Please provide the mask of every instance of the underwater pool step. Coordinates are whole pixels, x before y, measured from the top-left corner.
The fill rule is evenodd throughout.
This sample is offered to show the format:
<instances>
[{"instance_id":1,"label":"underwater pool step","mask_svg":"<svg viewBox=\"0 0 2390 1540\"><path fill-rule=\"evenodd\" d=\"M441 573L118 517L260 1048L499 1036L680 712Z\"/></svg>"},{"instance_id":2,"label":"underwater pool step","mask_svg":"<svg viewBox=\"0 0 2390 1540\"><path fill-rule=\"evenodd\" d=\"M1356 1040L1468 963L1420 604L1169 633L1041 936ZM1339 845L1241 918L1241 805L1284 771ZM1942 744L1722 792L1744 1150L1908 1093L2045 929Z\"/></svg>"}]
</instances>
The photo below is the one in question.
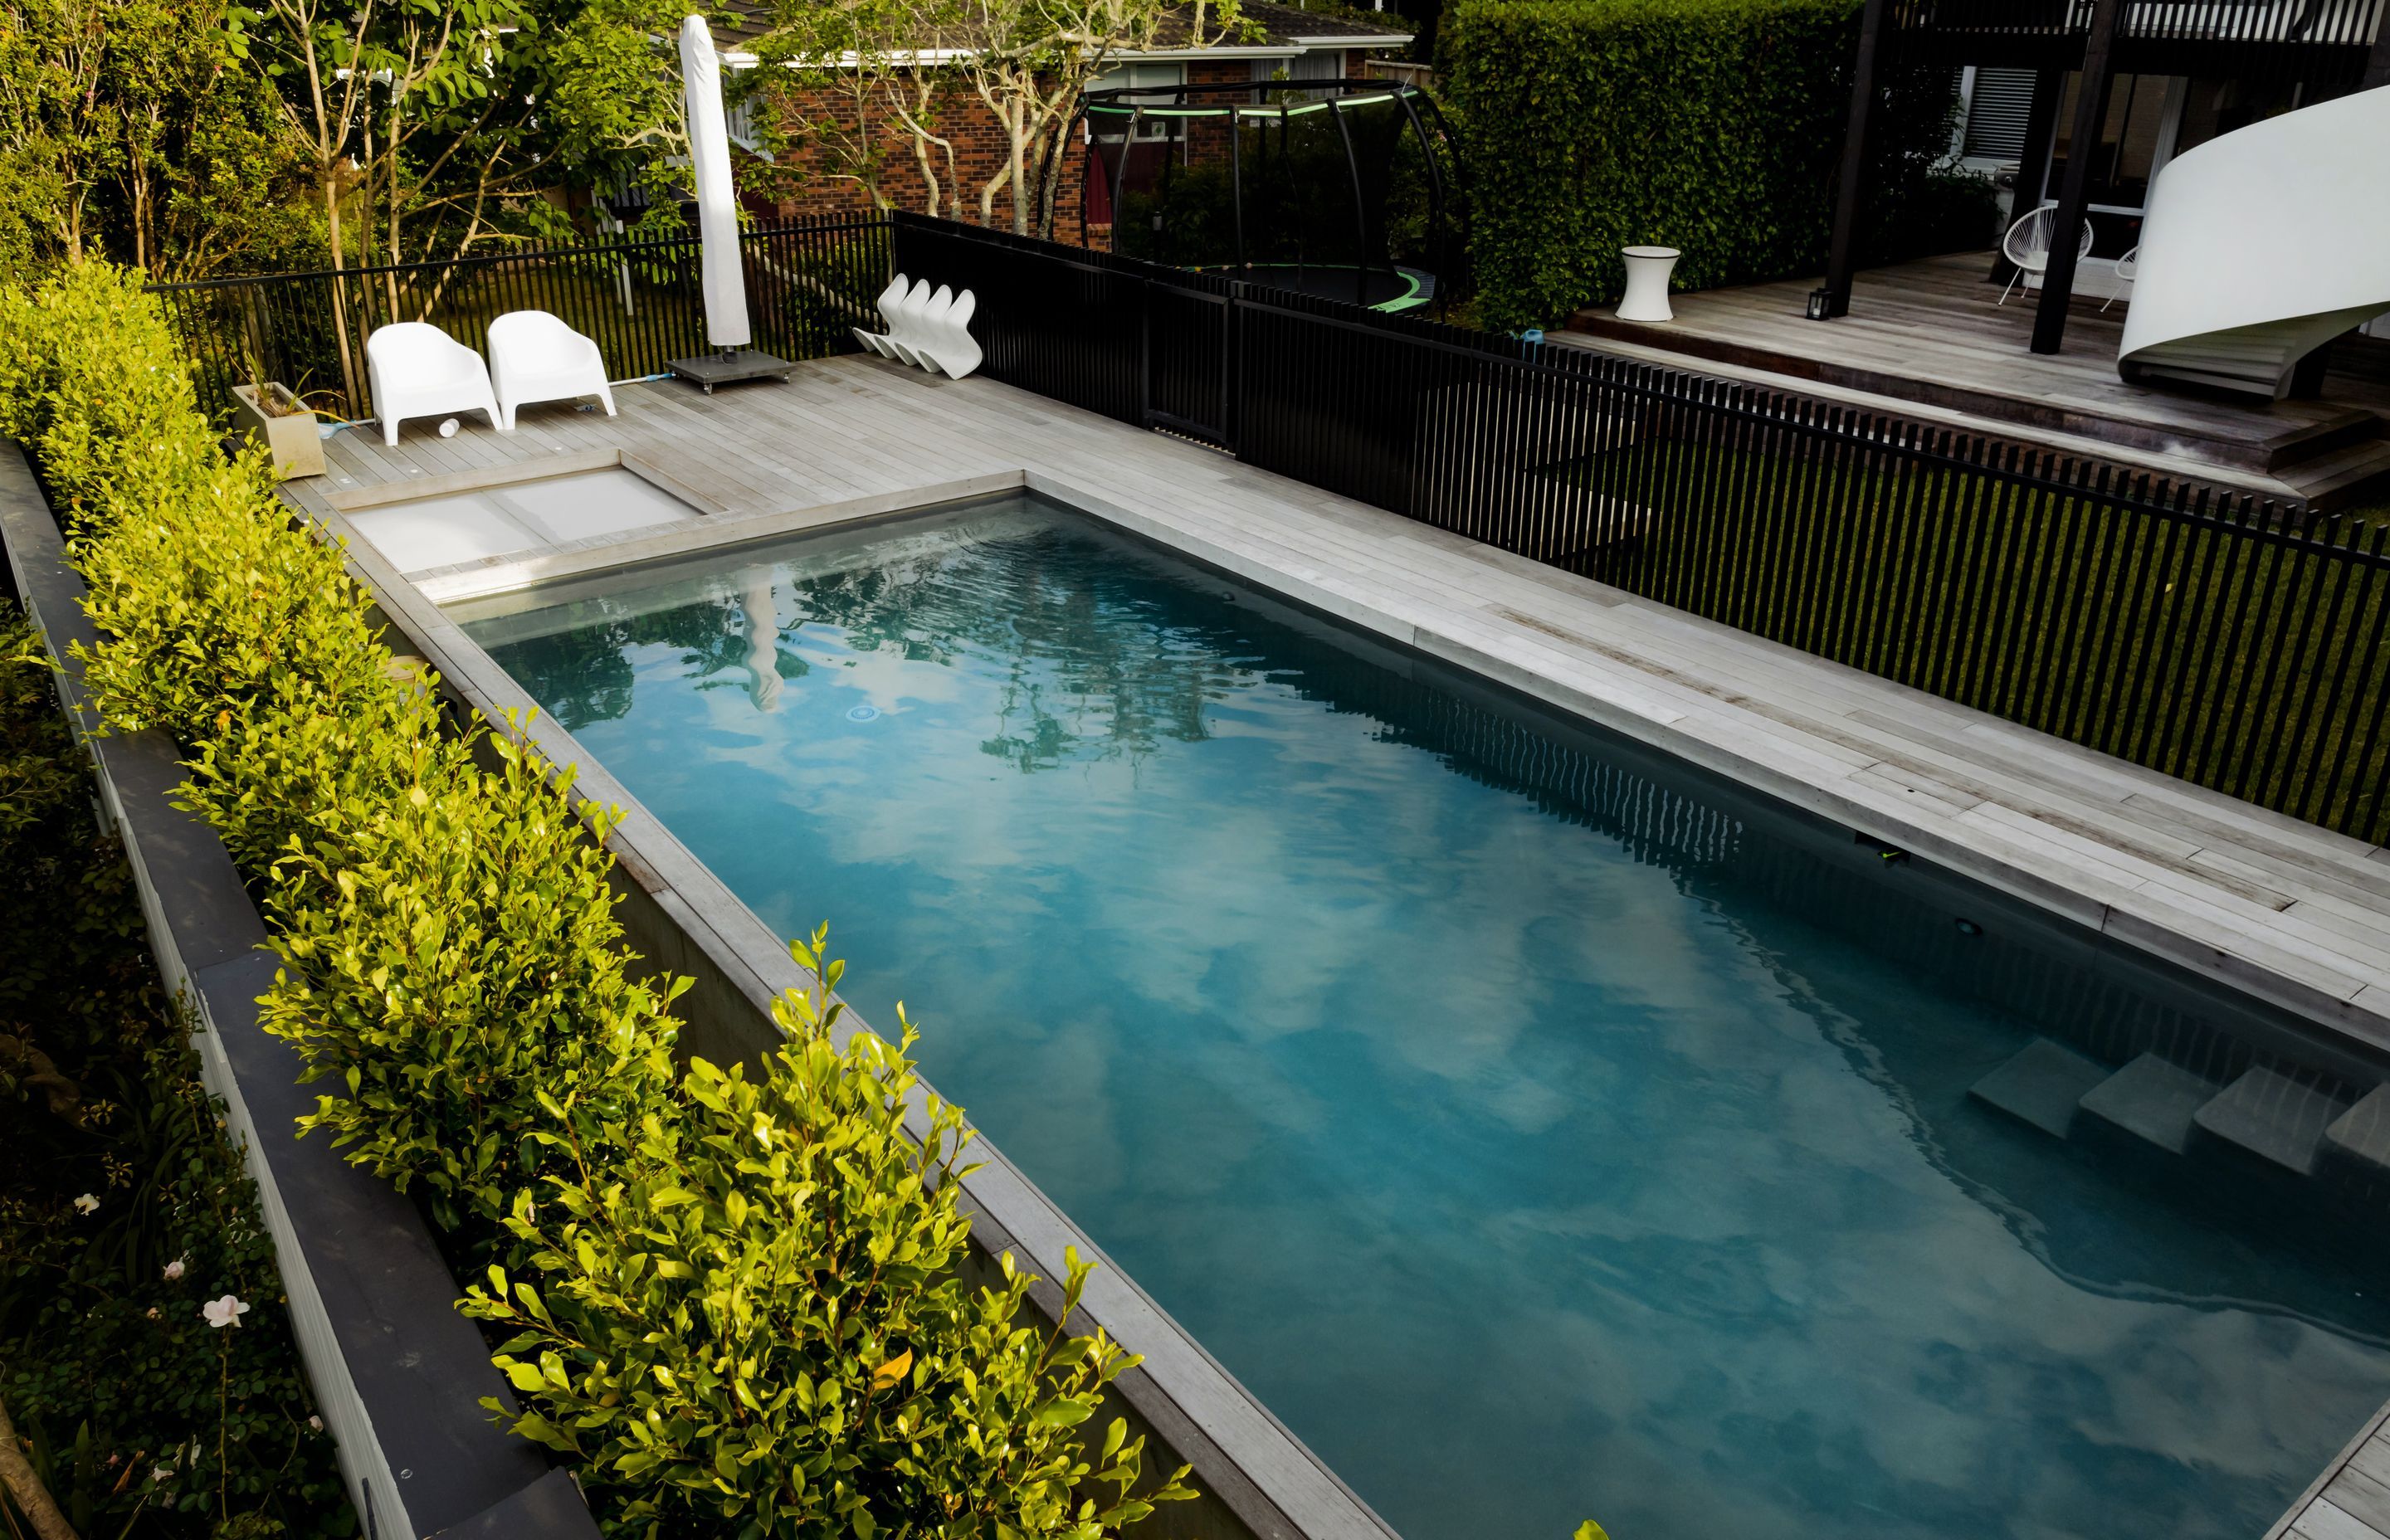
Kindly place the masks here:
<instances>
[{"instance_id":1,"label":"underwater pool step","mask_svg":"<svg viewBox=\"0 0 2390 1540\"><path fill-rule=\"evenodd\" d=\"M2070 1136L2084 1097L2112 1075L2111 1069L2049 1038L2036 1038L2031 1044L1971 1086L1970 1096L2062 1139Z\"/></svg>"},{"instance_id":2,"label":"underwater pool step","mask_svg":"<svg viewBox=\"0 0 2390 1540\"><path fill-rule=\"evenodd\" d=\"M2204 1133L2302 1175L2312 1175L2325 1142L2326 1131L2352 1109L2352 1099L2266 1068L2251 1068L2229 1087L2199 1109L2193 1119Z\"/></svg>"},{"instance_id":3,"label":"underwater pool step","mask_svg":"<svg viewBox=\"0 0 2390 1540\"><path fill-rule=\"evenodd\" d=\"M2188 1152L2198 1110L2223 1092L2226 1086L2198 1075L2152 1053L2143 1053L2101 1082L2081 1098L2082 1110L2102 1122L2177 1155Z\"/></svg>"},{"instance_id":4,"label":"underwater pool step","mask_svg":"<svg viewBox=\"0 0 2390 1540\"><path fill-rule=\"evenodd\" d=\"M2340 1164L2347 1174L2379 1184L2390 1180L2390 1084L2375 1086L2325 1129L2326 1154Z\"/></svg>"}]
</instances>

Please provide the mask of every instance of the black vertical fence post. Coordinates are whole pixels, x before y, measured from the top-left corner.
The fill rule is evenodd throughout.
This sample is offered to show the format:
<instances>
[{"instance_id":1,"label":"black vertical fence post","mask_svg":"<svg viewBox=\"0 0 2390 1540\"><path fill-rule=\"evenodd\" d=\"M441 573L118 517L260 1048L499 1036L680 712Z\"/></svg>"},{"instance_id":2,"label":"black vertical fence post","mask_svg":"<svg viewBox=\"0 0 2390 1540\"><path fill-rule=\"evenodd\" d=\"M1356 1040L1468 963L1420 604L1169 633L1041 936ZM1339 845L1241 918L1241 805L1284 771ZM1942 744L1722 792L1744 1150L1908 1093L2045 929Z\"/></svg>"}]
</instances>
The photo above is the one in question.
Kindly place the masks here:
<instances>
[{"instance_id":1,"label":"black vertical fence post","mask_svg":"<svg viewBox=\"0 0 2390 1540\"><path fill-rule=\"evenodd\" d=\"M848 352L892 271L974 292L985 377L1129 425L1160 427L1281 474L2378 843L2390 838L2390 530L2150 479L2146 475L1573 349L1545 346L999 231L905 214L823 221L747 234L759 331L791 358ZM476 336L501 307L535 303L600 340L615 375L646 376L702 341L693 241L617 242L447 264L166 286L160 297L186 340L208 405L220 407L242 357L238 329L262 316L271 355L319 400L370 410L337 391L342 316L360 373L370 324L390 318L385 284L454 334Z\"/></svg>"}]
</instances>

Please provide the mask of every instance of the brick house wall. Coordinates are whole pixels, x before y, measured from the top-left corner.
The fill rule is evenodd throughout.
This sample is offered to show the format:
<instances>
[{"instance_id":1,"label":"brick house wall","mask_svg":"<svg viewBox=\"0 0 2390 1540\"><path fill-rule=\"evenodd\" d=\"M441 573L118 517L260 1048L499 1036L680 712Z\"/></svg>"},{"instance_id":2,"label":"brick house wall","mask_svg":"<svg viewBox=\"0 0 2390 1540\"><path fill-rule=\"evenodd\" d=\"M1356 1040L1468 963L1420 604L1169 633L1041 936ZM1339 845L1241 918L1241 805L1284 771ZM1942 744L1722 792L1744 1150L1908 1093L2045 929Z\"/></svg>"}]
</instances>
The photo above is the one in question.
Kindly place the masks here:
<instances>
[{"instance_id":1,"label":"brick house wall","mask_svg":"<svg viewBox=\"0 0 2390 1540\"><path fill-rule=\"evenodd\" d=\"M822 148L799 145L783 153L779 168L755 179L764 188L747 200L757 214L780 218L868 212L871 199L858 183L829 174L830 156ZM954 140L966 218L976 220L978 189L1003 167L1009 152L1007 137L993 113L966 92L954 92L945 106L945 131ZM891 123L885 126L880 190L896 207L919 211L927 206L927 192L907 135ZM1090 157L1083 134L1074 132L1056 194L1054 237L1067 244L1080 244ZM1227 120L1197 119L1187 123L1185 153L1189 163L1225 162L1227 157ZM1186 78L1190 84L1232 83L1253 79L1255 60L1241 58L1189 60ZM807 122L837 112L842 103L834 92L817 90L796 95L790 112ZM1011 201L1009 186L996 196L991 221L999 228L1010 228ZM1110 249L1111 225L1100 224L1086 230L1089 246ZM1348 53L1345 67L1356 68Z\"/></svg>"},{"instance_id":2,"label":"brick house wall","mask_svg":"<svg viewBox=\"0 0 2390 1540\"><path fill-rule=\"evenodd\" d=\"M800 144L782 154L780 170L757 179L771 186L762 196L777 217L863 212L871 208L870 197L858 182L830 174L832 158L826 149ZM979 189L1004 168L1009 153L1009 139L994 114L966 92L954 92L944 104L943 129L955 144L955 173L960 188L942 186L942 197L961 196L965 218L976 222ZM898 208L922 212L929 199L909 135L892 122L883 125L883 159L880 174L880 193ZM1064 160L1055 204L1055 239L1074 244L1080 239L1086 151L1075 144ZM790 111L807 122L837 112L842 103L834 92L818 90L796 94ZM996 195L991 212L995 226L1009 229L1013 204L1009 184ZM941 151L932 146L933 162L944 184L947 174Z\"/></svg>"}]
</instances>

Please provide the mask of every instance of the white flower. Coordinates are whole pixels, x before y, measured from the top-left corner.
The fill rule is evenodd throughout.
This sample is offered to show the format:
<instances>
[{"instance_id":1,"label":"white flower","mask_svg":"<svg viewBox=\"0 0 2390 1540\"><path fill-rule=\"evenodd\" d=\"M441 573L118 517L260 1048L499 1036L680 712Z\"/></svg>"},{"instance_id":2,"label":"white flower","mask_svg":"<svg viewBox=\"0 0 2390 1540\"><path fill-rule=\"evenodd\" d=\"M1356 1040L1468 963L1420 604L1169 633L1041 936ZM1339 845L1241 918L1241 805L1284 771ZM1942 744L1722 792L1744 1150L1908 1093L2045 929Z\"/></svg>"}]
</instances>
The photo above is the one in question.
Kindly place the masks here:
<instances>
[{"instance_id":1,"label":"white flower","mask_svg":"<svg viewBox=\"0 0 2390 1540\"><path fill-rule=\"evenodd\" d=\"M186 1257L178 1257L165 1265L163 1271L164 1277L169 1280L180 1279L186 1270Z\"/></svg>"},{"instance_id":2,"label":"white flower","mask_svg":"<svg viewBox=\"0 0 2390 1540\"><path fill-rule=\"evenodd\" d=\"M83 1213L87 1215L96 1212L99 1205L98 1200L93 1194L85 1193L73 1200L73 1207Z\"/></svg>"},{"instance_id":3,"label":"white flower","mask_svg":"<svg viewBox=\"0 0 2390 1540\"><path fill-rule=\"evenodd\" d=\"M205 1303L201 1308L208 1324L212 1328L238 1328L239 1315L249 1312L251 1306L228 1294L216 1300Z\"/></svg>"},{"instance_id":4,"label":"white flower","mask_svg":"<svg viewBox=\"0 0 2390 1540\"><path fill-rule=\"evenodd\" d=\"M311 1415L308 1420L312 1430L320 1432L324 1428L324 1422L319 1415Z\"/></svg>"},{"instance_id":5,"label":"white flower","mask_svg":"<svg viewBox=\"0 0 2390 1540\"><path fill-rule=\"evenodd\" d=\"M150 1478L153 1482L162 1482L169 1480L173 1476L174 1472L172 1467L160 1466L154 1468Z\"/></svg>"}]
</instances>

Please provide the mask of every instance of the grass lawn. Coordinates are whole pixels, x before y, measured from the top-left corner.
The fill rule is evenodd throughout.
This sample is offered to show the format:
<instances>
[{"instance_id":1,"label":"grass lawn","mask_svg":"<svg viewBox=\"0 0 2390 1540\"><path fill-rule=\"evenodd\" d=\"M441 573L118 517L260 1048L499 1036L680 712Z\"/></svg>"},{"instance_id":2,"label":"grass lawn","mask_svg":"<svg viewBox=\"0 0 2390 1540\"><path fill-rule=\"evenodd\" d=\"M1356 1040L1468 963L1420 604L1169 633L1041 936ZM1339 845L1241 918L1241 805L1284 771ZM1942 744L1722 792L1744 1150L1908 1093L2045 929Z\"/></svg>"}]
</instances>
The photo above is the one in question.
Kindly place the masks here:
<instances>
[{"instance_id":1,"label":"grass lawn","mask_svg":"<svg viewBox=\"0 0 2390 1540\"><path fill-rule=\"evenodd\" d=\"M2072 493L1838 445L1818 463L1796 459L1767 445L1651 439L1561 468L1567 480L1651 510L1638 537L1587 562L1592 574L1639 594L2377 842L2390 837L2390 508L2342 516L2306 534L2268 527L2255 513L2156 514Z\"/></svg>"}]
</instances>

